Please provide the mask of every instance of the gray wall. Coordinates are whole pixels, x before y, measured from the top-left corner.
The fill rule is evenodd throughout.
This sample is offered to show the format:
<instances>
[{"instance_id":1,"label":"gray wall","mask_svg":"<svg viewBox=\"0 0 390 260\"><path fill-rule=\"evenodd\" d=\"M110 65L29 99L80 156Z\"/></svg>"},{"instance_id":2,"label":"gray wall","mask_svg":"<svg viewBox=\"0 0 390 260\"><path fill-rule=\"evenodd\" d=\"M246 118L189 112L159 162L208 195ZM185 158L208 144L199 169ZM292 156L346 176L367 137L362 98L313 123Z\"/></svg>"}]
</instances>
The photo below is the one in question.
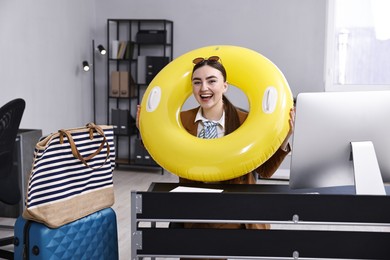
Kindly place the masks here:
<instances>
[{"instance_id":1,"label":"gray wall","mask_svg":"<svg viewBox=\"0 0 390 260\"><path fill-rule=\"evenodd\" d=\"M218 44L238 45L256 50L274 62L286 76L294 95L303 92L324 90L323 76L326 23L326 0L201 0L112 0L108 1L86 0L54 0L50 1L38 0L31 1L13 0L2 0L0 4L0 46L1 50L0 69L1 88L0 105L15 97L24 97L28 103L22 122L22 128L41 128L45 134L61 128L79 126L93 120L92 107L92 73L82 73L80 65L83 60L92 60L91 40L95 38L96 44L106 44L106 22L107 18L146 19L168 19L174 21L174 57L203 46ZM106 93L105 60L96 55L96 70L97 102L102 104L99 110L98 123L106 123L104 106Z\"/></svg>"},{"instance_id":2,"label":"gray wall","mask_svg":"<svg viewBox=\"0 0 390 260\"><path fill-rule=\"evenodd\" d=\"M49 1L45 0L24 1L20 0L1 0L0 5L0 74L1 86L0 105L19 96L26 100L26 108L21 124L21 128L41 128L45 134L64 128L81 126L92 120L91 100L92 86L91 73L82 73L81 68L82 61L91 57L91 41L94 30L95 21L94 0L68 0L64 1L58 0Z\"/></svg>"},{"instance_id":3,"label":"gray wall","mask_svg":"<svg viewBox=\"0 0 390 260\"><path fill-rule=\"evenodd\" d=\"M324 67L324 58L326 23L326 0L233 0L229 1L223 0L169 0L159 1L153 0L131 1L115 0L113 1L99 1L96 6L98 31L103 33L98 35L99 39L105 43L105 19L110 18L162 18L174 21L174 56L176 57L189 51L204 46L218 44L229 44L242 46L258 51L276 64L286 76L294 95L300 92L315 91L324 91L323 77Z\"/></svg>"}]
</instances>

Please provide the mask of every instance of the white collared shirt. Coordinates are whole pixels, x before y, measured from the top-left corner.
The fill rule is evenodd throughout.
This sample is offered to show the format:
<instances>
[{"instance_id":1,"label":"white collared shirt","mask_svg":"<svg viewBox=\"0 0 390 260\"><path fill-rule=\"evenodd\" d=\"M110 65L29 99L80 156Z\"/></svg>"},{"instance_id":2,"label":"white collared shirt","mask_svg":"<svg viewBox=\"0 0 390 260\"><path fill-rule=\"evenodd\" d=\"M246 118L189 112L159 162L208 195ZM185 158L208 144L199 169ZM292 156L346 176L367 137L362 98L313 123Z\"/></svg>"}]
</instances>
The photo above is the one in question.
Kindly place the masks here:
<instances>
[{"instance_id":1,"label":"white collared shirt","mask_svg":"<svg viewBox=\"0 0 390 260\"><path fill-rule=\"evenodd\" d=\"M203 122L206 121L210 121L214 122L218 124L217 129L218 138L223 137L225 134L225 111L223 111L223 113L221 117L218 121L213 120L209 120L204 117L203 117L201 108L200 107L195 118L195 121L193 122L202 121L198 124L197 135L198 137L201 130L202 130L204 126Z\"/></svg>"}]
</instances>

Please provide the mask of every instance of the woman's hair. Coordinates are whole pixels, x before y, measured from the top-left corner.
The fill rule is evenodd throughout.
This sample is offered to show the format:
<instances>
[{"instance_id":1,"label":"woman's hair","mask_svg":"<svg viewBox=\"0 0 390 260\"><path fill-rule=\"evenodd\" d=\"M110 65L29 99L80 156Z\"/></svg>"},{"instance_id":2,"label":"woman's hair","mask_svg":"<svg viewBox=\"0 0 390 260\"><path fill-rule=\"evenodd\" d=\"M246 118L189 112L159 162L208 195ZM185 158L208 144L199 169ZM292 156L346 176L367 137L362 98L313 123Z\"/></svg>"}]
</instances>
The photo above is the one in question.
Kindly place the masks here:
<instances>
[{"instance_id":1,"label":"woman's hair","mask_svg":"<svg viewBox=\"0 0 390 260\"><path fill-rule=\"evenodd\" d=\"M225 135L227 135L231 133L239 127L240 125L239 117L238 116L236 107L231 103L225 95L223 95L223 101L225 112ZM193 73L198 69L203 66L207 65L216 69L220 71L222 75L225 82L227 81L227 73L225 67L220 63L221 62L208 60L207 59L195 65L192 72Z\"/></svg>"},{"instance_id":2,"label":"woman's hair","mask_svg":"<svg viewBox=\"0 0 390 260\"><path fill-rule=\"evenodd\" d=\"M222 73L224 81L227 81L227 73L225 67L218 61L213 60L209 60L205 59L205 60L194 65L192 72L192 74L199 68L204 66L207 65L214 68L218 70Z\"/></svg>"},{"instance_id":3,"label":"woman's hair","mask_svg":"<svg viewBox=\"0 0 390 260\"><path fill-rule=\"evenodd\" d=\"M239 119L237 112L237 110L234 105L230 102L226 96L224 94L223 99L223 101L225 109L225 135L227 135L231 133L235 130L241 125Z\"/></svg>"}]
</instances>

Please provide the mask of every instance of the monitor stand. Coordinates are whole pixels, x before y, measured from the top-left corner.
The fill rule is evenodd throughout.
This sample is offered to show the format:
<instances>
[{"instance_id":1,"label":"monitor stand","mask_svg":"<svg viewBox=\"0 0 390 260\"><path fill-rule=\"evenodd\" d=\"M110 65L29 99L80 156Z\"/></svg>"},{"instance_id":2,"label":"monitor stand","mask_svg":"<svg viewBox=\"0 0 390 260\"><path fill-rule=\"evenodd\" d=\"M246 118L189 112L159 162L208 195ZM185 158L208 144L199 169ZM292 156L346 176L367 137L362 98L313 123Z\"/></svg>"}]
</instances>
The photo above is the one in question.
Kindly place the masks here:
<instances>
[{"instance_id":1,"label":"monitor stand","mask_svg":"<svg viewBox=\"0 0 390 260\"><path fill-rule=\"evenodd\" d=\"M351 142L352 153L352 157L354 169L354 174L356 194L359 195L386 195L386 193L383 181L377 159L373 143L370 141L366 141L362 142Z\"/></svg>"}]
</instances>

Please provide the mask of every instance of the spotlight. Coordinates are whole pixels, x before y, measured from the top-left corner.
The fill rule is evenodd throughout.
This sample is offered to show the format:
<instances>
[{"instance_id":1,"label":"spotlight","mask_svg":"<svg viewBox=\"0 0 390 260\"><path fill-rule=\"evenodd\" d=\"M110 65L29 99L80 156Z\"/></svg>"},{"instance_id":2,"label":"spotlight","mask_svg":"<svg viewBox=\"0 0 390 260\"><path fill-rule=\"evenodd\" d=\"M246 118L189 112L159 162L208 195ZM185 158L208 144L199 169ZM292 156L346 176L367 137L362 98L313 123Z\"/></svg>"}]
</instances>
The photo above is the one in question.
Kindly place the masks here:
<instances>
[{"instance_id":1,"label":"spotlight","mask_svg":"<svg viewBox=\"0 0 390 260\"><path fill-rule=\"evenodd\" d=\"M89 71L90 67L87 61L83 61L83 63L82 63L84 71Z\"/></svg>"},{"instance_id":2,"label":"spotlight","mask_svg":"<svg viewBox=\"0 0 390 260\"><path fill-rule=\"evenodd\" d=\"M101 55L105 55L106 54L106 50L102 45L98 45L97 48L99 52Z\"/></svg>"}]
</instances>

